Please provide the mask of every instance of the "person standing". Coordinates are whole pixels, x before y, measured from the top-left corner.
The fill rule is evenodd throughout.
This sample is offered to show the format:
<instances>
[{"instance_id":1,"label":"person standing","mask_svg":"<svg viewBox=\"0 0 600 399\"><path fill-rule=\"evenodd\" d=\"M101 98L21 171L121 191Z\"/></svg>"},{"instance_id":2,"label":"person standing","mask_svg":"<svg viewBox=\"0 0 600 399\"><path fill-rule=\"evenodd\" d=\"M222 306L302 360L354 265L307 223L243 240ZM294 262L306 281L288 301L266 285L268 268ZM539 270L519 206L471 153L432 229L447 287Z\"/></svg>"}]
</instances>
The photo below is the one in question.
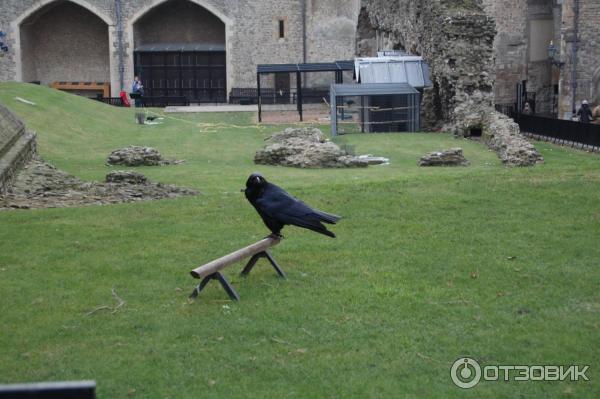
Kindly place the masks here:
<instances>
[{"instance_id":1,"label":"person standing","mask_svg":"<svg viewBox=\"0 0 600 399\"><path fill-rule=\"evenodd\" d=\"M593 118L592 113L587 100L584 100L580 108L577 112L577 116L579 117L579 121L582 123L590 123Z\"/></svg>"},{"instance_id":2,"label":"person standing","mask_svg":"<svg viewBox=\"0 0 600 399\"><path fill-rule=\"evenodd\" d=\"M143 86L141 81L140 81L138 76L135 76L134 79L132 86L132 90L131 93L135 95L134 102L135 100L135 107L140 107L143 105L141 97L142 97L144 93L143 90Z\"/></svg>"},{"instance_id":3,"label":"person standing","mask_svg":"<svg viewBox=\"0 0 600 399\"><path fill-rule=\"evenodd\" d=\"M533 113L530 105L529 102L526 102L522 111L522 114L529 115L531 115Z\"/></svg>"}]
</instances>

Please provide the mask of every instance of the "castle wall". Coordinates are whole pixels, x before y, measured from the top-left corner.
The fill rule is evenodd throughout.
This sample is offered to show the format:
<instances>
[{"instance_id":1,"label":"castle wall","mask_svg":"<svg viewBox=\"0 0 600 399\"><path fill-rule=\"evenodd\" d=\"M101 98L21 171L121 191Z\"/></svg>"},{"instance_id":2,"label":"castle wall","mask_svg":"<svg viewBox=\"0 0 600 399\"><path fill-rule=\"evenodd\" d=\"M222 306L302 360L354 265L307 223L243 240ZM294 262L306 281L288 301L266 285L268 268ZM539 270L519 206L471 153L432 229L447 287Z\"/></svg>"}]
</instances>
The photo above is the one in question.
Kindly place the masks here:
<instances>
[{"instance_id":1,"label":"castle wall","mask_svg":"<svg viewBox=\"0 0 600 399\"><path fill-rule=\"evenodd\" d=\"M146 44L191 43L225 44L225 24L215 16L205 9L191 2L183 0L179 0L162 4L144 15L134 26L135 47Z\"/></svg>"},{"instance_id":2,"label":"castle wall","mask_svg":"<svg viewBox=\"0 0 600 399\"><path fill-rule=\"evenodd\" d=\"M303 61L303 13L302 1L292 0L267 1L261 0L188 0L184 1L142 0L121 0L123 41L121 57L123 65L124 89L128 90L133 79L134 53L135 44L156 41L184 42L201 41L225 41L227 53L227 77L228 89L235 87L256 87L256 65L262 63L297 63ZM36 48L31 44L37 41L22 23L25 18L39 9L54 4L54 0L4 0L1 7L0 26L8 35L9 53L0 59L0 80L34 80L38 66L30 53L64 59L68 48L55 43L63 40L61 28L48 19L47 24L54 27L54 31L48 32L48 44L53 43L52 47ZM339 27L338 31L347 33L341 41L334 35L327 33L326 23L330 16L338 13L334 6L338 2L330 0L328 4L306 0L307 14L307 49L310 53L309 60L317 61L352 57L354 49L351 12L343 11L335 25ZM75 3L83 6L100 17L108 27L108 44L109 60L96 64L102 64L110 76L114 96L120 90L118 32L116 9L117 0L70 0ZM97 73L75 77L70 68L60 68L68 77L55 80L98 80ZM66 30L73 29L78 22L67 18L63 24ZM279 19L285 22L285 38L279 38ZM95 49L104 51L106 47L97 39ZM195 10L181 19L181 9ZM150 23L135 25L147 15ZM310 14L312 3L316 3L316 14ZM198 29L197 19L207 22ZM320 29L321 33L312 34L311 28ZM203 7L193 9L187 2ZM357 4L358 0L352 0L343 4ZM325 18L320 15L321 11L329 13ZM50 76L45 82L59 77ZM152 14L157 8L163 12ZM89 69L93 70L91 65L84 63ZM152 26L160 26L154 32ZM224 31L218 27L224 25ZM320 44L321 37L325 44Z\"/></svg>"},{"instance_id":3,"label":"castle wall","mask_svg":"<svg viewBox=\"0 0 600 399\"><path fill-rule=\"evenodd\" d=\"M577 109L583 100L593 101L596 105L600 103L600 43L598 39L600 22L600 3L596 0L579 0L579 14L577 19L575 12L575 0L565 0L563 6L563 12L561 36L561 49L565 63L561 74L560 91L559 116L568 116L573 110L573 100L575 100L575 105ZM576 61L572 58L575 47L575 27L577 23L578 45ZM573 82L573 72L575 68L577 76ZM574 95L573 83L576 84Z\"/></svg>"},{"instance_id":4,"label":"castle wall","mask_svg":"<svg viewBox=\"0 0 600 399\"><path fill-rule=\"evenodd\" d=\"M577 0L579 7L579 16L577 20L578 40L577 61L574 60L575 14L576 0L565 0L561 3L554 0L483 0L487 13L495 19L498 32L494 44L495 68L495 103L507 104L516 102L516 84L523 80L527 80L527 90L536 94L536 112L545 114L557 113L559 117L568 118L572 110L573 94L573 63L577 64L576 92L575 100L577 107L584 98L596 103L600 102L600 73L598 62L600 55L600 44L597 39L600 20L600 3L596 0ZM560 52L560 61L564 62L563 67L552 66L547 57L547 49L551 39ZM558 96L554 93L556 85L560 86Z\"/></svg>"},{"instance_id":5,"label":"castle wall","mask_svg":"<svg viewBox=\"0 0 600 399\"><path fill-rule=\"evenodd\" d=\"M71 3L65 3L43 10L31 16L23 22L21 30L22 65L23 71L22 79L27 82L38 81L46 85L56 81L81 81L110 82L108 28L106 23L86 9Z\"/></svg>"},{"instance_id":6,"label":"castle wall","mask_svg":"<svg viewBox=\"0 0 600 399\"><path fill-rule=\"evenodd\" d=\"M491 107L493 102L492 81L492 45L495 33L493 21L486 15L477 1L464 1L459 4L450 0L429 0L418 2L407 0L364 0L363 4L372 24L377 30L378 47L382 49L401 49L424 57L430 66L431 78L434 85L433 89L426 91L424 97L424 118L429 127L441 119L447 122L454 120L458 115L470 113L469 108ZM478 119L477 115L470 119Z\"/></svg>"}]
</instances>

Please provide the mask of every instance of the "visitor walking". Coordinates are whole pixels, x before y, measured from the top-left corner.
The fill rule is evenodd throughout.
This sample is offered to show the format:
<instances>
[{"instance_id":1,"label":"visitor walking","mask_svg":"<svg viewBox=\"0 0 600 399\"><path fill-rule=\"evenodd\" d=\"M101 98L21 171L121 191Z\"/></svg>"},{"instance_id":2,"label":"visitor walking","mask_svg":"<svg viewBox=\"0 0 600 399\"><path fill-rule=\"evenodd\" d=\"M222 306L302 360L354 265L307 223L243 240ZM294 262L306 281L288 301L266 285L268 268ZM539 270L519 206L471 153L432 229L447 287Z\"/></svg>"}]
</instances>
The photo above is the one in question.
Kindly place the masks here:
<instances>
[{"instance_id":1,"label":"visitor walking","mask_svg":"<svg viewBox=\"0 0 600 399\"><path fill-rule=\"evenodd\" d=\"M526 102L523 108L522 113L523 114L527 115L531 115L533 113L530 105L529 102Z\"/></svg>"},{"instance_id":2,"label":"visitor walking","mask_svg":"<svg viewBox=\"0 0 600 399\"><path fill-rule=\"evenodd\" d=\"M582 123L590 123L593 118L592 117L592 113L587 100L584 100L580 108L577 112L577 116L579 117L579 121Z\"/></svg>"}]
</instances>

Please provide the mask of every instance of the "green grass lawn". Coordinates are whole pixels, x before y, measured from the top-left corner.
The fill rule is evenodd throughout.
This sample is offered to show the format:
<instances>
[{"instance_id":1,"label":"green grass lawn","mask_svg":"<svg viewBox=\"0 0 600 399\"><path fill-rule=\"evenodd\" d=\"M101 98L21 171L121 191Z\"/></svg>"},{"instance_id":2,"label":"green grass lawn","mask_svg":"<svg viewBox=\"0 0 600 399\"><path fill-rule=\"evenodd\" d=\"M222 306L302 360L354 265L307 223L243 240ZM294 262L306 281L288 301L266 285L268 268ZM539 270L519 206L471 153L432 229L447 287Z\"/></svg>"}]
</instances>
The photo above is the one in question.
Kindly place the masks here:
<instances>
[{"instance_id":1,"label":"green grass lawn","mask_svg":"<svg viewBox=\"0 0 600 399\"><path fill-rule=\"evenodd\" d=\"M264 144L264 138L282 127L254 125L252 113L174 115L159 126L135 126L132 109L121 109L33 85L1 83L0 100L37 132L41 157L64 170L87 180L101 180L110 168L103 164L111 150L131 144L157 147L166 158L187 159L184 165L138 168L152 180L186 186L203 192L199 197L106 206L0 212L0 383L88 379L97 380L99 398L181 398L204 397L241 398L345 398L349 397L480 398L600 398L600 271L600 157L543 143L536 143L547 163L531 168L506 168L479 142L457 141L447 134L388 134L343 136L342 142L354 146L357 152L389 157L392 164L364 169L309 170L253 165L253 153ZM272 252L289 277L283 282L263 259L246 280L237 277L242 265L233 265L225 273L241 296L240 303L230 302L218 284L212 282L196 301L186 299L197 281L189 276L190 269L264 237L269 232L240 191L248 175L255 170L313 206L345 217L333 230L339 237L332 239L290 226L284 229L285 240ZM450 366L459 357L470 356L485 364L516 365L590 365L587 382L482 382L472 390L461 390L450 381ZM420 168L415 165L423 153L460 145L472 165L465 168ZM115 306L111 288L126 302L115 314L105 310L87 314L100 306ZM14 101L16 95L37 103L33 106Z\"/></svg>"}]
</instances>

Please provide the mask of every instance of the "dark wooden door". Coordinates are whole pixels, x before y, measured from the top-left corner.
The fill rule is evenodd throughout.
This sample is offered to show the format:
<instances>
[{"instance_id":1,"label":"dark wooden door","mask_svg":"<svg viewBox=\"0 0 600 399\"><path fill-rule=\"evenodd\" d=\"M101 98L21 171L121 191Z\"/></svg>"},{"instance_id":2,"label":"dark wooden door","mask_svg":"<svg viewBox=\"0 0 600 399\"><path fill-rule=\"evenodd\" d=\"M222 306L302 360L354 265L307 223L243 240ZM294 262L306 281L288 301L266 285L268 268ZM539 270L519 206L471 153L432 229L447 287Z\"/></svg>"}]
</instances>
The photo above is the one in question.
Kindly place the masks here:
<instances>
[{"instance_id":1,"label":"dark wooden door","mask_svg":"<svg viewBox=\"0 0 600 399\"><path fill-rule=\"evenodd\" d=\"M226 102L226 59L225 52L136 52L135 63L136 75L140 76L145 90L144 97L184 97L191 103L213 103Z\"/></svg>"}]
</instances>

